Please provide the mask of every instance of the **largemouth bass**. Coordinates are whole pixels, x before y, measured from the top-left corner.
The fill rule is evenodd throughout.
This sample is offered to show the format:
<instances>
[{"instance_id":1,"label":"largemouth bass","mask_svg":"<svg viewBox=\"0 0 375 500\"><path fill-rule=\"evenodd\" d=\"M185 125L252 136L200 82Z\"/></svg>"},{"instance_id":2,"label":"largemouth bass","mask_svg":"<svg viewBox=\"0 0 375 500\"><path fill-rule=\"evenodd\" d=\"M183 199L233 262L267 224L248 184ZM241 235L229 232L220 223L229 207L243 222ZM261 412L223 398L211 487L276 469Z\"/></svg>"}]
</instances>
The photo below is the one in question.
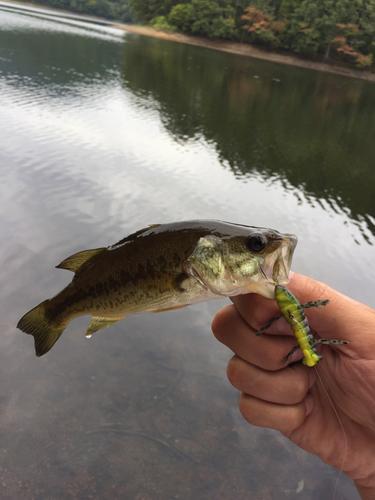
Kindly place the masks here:
<instances>
[{"instance_id":1,"label":"largemouth bass","mask_svg":"<svg viewBox=\"0 0 375 500\"><path fill-rule=\"evenodd\" d=\"M56 296L43 302L23 316L17 326L21 331L34 336L36 356L42 356L51 349L71 320L79 316L93 315L86 334L88 338L95 332L113 324L129 315L147 312L157 312L181 308L199 302L253 292L271 299L275 299L275 285L288 283L289 270L297 239L293 234L282 234L274 230L218 221L191 221L149 226L134 233L109 247L83 251L70 256L55 267L75 272L72 282Z\"/></svg>"}]
</instances>

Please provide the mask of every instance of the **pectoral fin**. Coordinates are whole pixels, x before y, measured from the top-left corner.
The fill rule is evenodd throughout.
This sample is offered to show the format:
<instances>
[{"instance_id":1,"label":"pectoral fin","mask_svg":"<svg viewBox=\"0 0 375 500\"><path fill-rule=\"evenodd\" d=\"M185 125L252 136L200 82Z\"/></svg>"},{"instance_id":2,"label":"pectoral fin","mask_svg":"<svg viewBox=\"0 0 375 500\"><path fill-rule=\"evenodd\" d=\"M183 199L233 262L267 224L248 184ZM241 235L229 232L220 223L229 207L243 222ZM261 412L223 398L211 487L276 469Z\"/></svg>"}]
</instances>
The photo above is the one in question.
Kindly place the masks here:
<instances>
[{"instance_id":1,"label":"pectoral fin","mask_svg":"<svg viewBox=\"0 0 375 500\"><path fill-rule=\"evenodd\" d=\"M97 317L93 316L88 329L85 335L87 339L91 337L93 333L109 326L119 321L124 318L109 318Z\"/></svg>"}]
</instances>

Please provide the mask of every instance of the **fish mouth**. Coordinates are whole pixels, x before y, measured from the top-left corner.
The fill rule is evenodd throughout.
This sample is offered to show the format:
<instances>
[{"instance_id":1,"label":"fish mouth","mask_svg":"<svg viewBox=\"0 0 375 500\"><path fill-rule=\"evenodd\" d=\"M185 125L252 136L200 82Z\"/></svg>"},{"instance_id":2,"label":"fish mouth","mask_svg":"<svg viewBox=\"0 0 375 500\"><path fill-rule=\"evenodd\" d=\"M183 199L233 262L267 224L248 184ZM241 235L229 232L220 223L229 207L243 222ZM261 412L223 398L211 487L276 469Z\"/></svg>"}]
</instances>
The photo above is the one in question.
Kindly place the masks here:
<instances>
[{"instance_id":1,"label":"fish mouth","mask_svg":"<svg viewBox=\"0 0 375 500\"><path fill-rule=\"evenodd\" d=\"M292 234L286 234L280 247L266 257L263 268L261 268L261 273L267 278L267 286L273 288L279 284L286 285L289 281L289 274L293 256L298 240L296 236Z\"/></svg>"}]
</instances>

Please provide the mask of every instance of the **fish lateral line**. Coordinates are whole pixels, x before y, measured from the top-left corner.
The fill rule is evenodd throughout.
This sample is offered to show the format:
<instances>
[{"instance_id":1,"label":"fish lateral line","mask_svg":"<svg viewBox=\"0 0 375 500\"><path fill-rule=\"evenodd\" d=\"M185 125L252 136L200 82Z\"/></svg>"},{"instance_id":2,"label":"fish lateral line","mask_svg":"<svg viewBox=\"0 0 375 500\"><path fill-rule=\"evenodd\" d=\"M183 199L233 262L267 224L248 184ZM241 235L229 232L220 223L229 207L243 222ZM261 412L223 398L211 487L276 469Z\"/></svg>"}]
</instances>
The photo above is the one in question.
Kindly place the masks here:
<instances>
[{"instance_id":1,"label":"fish lateral line","mask_svg":"<svg viewBox=\"0 0 375 500\"><path fill-rule=\"evenodd\" d=\"M265 325L261 329L257 331L255 335L260 336L266 330L276 321L283 316L291 327L298 343L292 349L283 360L283 364L287 362L291 355L299 349L303 351L303 356L302 363L310 367L315 366L324 358L318 353L315 346L319 344L332 345L348 345L348 341L329 339L314 339L305 314L304 309L316 307L323 307L329 304L329 299L312 301L302 304L298 300L284 285L277 285L275 288L275 297L280 313L273 318Z\"/></svg>"}]
</instances>

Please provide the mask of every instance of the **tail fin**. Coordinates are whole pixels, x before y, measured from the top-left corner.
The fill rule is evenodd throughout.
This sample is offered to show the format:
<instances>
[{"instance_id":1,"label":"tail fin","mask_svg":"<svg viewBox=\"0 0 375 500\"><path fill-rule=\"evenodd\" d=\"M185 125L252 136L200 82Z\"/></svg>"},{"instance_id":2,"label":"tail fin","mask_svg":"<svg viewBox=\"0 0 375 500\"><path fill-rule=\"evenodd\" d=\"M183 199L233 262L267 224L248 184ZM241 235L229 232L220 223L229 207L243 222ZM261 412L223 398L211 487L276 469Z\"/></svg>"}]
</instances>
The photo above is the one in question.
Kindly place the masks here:
<instances>
[{"instance_id":1,"label":"tail fin","mask_svg":"<svg viewBox=\"0 0 375 500\"><path fill-rule=\"evenodd\" d=\"M46 316L47 305L50 300L46 300L24 315L17 324L17 328L26 333L34 336L35 348L36 356L41 356L48 352L59 338L67 325L56 325Z\"/></svg>"}]
</instances>

